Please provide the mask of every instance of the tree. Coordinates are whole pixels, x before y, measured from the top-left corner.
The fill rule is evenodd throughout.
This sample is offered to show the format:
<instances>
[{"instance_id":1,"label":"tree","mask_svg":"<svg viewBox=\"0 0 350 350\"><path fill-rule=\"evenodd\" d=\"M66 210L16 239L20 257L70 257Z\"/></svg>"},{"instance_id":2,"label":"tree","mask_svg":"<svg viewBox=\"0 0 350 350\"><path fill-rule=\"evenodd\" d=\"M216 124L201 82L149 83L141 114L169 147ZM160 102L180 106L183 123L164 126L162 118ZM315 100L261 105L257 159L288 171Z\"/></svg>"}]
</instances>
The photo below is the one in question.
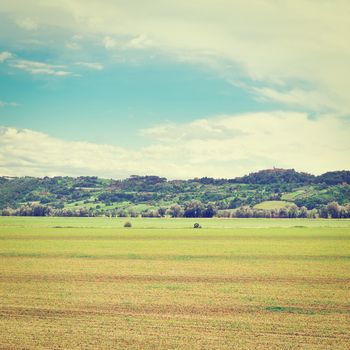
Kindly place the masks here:
<instances>
[{"instance_id":1,"label":"tree","mask_svg":"<svg viewBox=\"0 0 350 350\"><path fill-rule=\"evenodd\" d=\"M288 217L291 218L296 218L298 215L298 207L294 204L292 204L288 209Z\"/></svg>"},{"instance_id":2,"label":"tree","mask_svg":"<svg viewBox=\"0 0 350 350\"><path fill-rule=\"evenodd\" d=\"M220 210L222 211L218 211L217 216L217 217L224 218L230 218L231 216L231 212L228 210Z\"/></svg>"},{"instance_id":3,"label":"tree","mask_svg":"<svg viewBox=\"0 0 350 350\"><path fill-rule=\"evenodd\" d=\"M161 217L164 217L166 212L166 209L162 207L159 207L158 212Z\"/></svg>"},{"instance_id":4,"label":"tree","mask_svg":"<svg viewBox=\"0 0 350 350\"><path fill-rule=\"evenodd\" d=\"M202 212L202 217L211 218L217 213L217 209L214 205L209 203Z\"/></svg>"},{"instance_id":5,"label":"tree","mask_svg":"<svg viewBox=\"0 0 350 350\"><path fill-rule=\"evenodd\" d=\"M2 216L10 216L14 215L14 210L10 208L6 208L2 210Z\"/></svg>"},{"instance_id":6,"label":"tree","mask_svg":"<svg viewBox=\"0 0 350 350\"><path fill-rule=\"evenodd\" d=\"M32 211L31 215L34 216L48 216L50 214L51 208L47 206L45 206L38 204L32 204L31 207Z\"/></svg>"},{"instance_id":7,"label":"tree","mask_svg":"<svg viewBox=\"0 0 350 350\"><path fill-rule=\"evenodd\" d=\"M288 210L285 206L284 208L280 208L279 211L279 217L282 218L287 218L288 216Z\"/></svg>"},{"instance_id":8,"label":"tree","mask_svg":"<svg viewBox=\"0 0 350 350\"><path fill-rule=\"evenodd\" d=\"M184 212L181 206L177 204L173 206L168 210L168 214L169 213L171 217L175 218L182 217L184 213Z\"/></svg>"},{"instance_id":9,"label":"tree","mask_svg":"<svg viewBox=\"0 0 350 350\"><path fill-rule=\"evenodd\" d=\"M339 218L340 216L340 207L338 203L334 201L332 202L327 204L327 208L326 206L328 212L332 219L333 218Z\"/></svg>"},{"instance_id":10,"label":"tree","mask_svg":"<svg viewBox=\"0 0 350 350\"><path fill-rule=\"evenodd\" d=\"M138 215L138 214L135 209L130 208L128 211L128 215L131 217L137 217Z\"/></svg>"},{"instance_id":11,"label":"tree","mask_svg":"<svg viewBox=\"0 0 350 350\"><path fill-rule=\"evenodd\" d=\"M190 202L185 204L184 215L184 217L201 217L203 212L205 209L203 203L197 200L194 200Z\"/></svg>"},{"instance_id":12,"label":"tree","mask_svg":"<svg viewBox=\"0 0 350 350\"><path fill-rule=\"evenodd\" d=\"M319 216L322 218L328 218L329 216L328 210L326 206L322 206L319 210Z\"/></svg>"},{"instance_id":13,"label":"tree","mask_svg":"<svg viewBox=\"0 0 350 350\"><path fill-rule=\"evenodd\" d=\"M350 218L350 204L347 205L343 207L342 206L341 212L340 214L342 218Z\"/></svg>"},{"instance_id":14,"label":"tree","mask_svg":"<svg viewBox=\"0 0 350 350\"><path fill-rule=\"evenodd\" d=\"M307 218L308 214L308 211L306 207L304 206L300 208L299 215L300 218Z\"/></svg>"},{"instance_id":15,"label":"tree","mask_svg":"<svg viewBox=\"0 0 350 350\"><path fill-rule=\"evenodd\" d=\"M311 209L313 210L308 211L307 217L312 219L317 218L317 210L315 209Z\"/></svg>"},{"instance_id":16,"label":"tree","mask_svg":"<svg viewBox=\"0 0 350 350\"><path fill-rule=\"evenodd\" d=\"M144 217L155 218L160 217L159 213L157 209L153 210L149 209L147 209L141 212L141 216Z\"/></svg>"},{"instance_id":17,"label":"tree","mask_svg":"<svg viewBox=\"0 0 350 350\"><path fill-rule=\"evenodd\" d=\"M117 216L120 217L126 217L128 216L127 212L123 209L121 209L117 211Z\"/></svg>"},{"instance_id":18,"label":"tree","mask_svg":"<svg viewBox=\"0 0 350 350\"><path fill-rule=\"evenodd\" d=\"M88 212L87 208L83 207L79 209L78 214L81 217L88 217L89 215L89 210ZM109 215L112 216L112 214Z\"/></svg>"}]
</instances>

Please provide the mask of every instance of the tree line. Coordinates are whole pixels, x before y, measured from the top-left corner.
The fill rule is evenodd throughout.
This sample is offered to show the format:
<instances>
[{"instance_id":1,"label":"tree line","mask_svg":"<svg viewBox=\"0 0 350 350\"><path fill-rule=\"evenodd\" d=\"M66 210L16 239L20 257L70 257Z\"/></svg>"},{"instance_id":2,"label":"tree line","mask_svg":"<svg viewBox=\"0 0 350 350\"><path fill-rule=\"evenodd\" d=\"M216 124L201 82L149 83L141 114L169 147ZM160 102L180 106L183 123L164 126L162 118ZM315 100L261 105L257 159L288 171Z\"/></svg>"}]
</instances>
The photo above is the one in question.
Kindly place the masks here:
<instances>
[{"instance_id":1,"label":"tree line","mask_svg":"<svg viewBox=\"0 0 350 350\"><path fill-rule=\"evenodd\" d=\"M214 217L229 218L331 218L335 219L350 218L350 204L343 206L334 201L327 204L318 209L308 210L305 206L299 207L295 204L279 209L258 209L247 206L242 206L235 210L220 210L212 203L203 203L197 200L193 200L182 205L177 204L167 207L149 208L139 212L132 208L124 209L123 208L117 209L87 208L54 208L49 206L36 203L22 205L18 208L5 208L0 211L1 216L46 216L69 217L91 217L98 216L121 217L139 217L159 218L163 217L182 218L210 218Z\"/></svg>"},{"instance_id":2,"label":"tree line","mask_svg":"<svg viewBox=\"0 0 350 350\"><path fill-rule=\"evenodd\" d=\"M240 178L226 179L217 179L206 177L183 180L168 180L162 177L154 176L138 176L134 175L124 180L104 179L92 176L76 177L46 177L42 178L24 177L18 178L0 177L0 210L8 208L18 209L26 203L35 203L51 207L57 214L68 215L76 215L76 209L67 209L75 206L86 207L87 213L83 210L83 215L103 215L103 210L95 207L128 207L143 206L151 208L169 207L174 203L180 203L184 211L186 202L197 200L207 205L211 203L219 210L235 210L245 206L253 207L260 202L275 200L283 200L283 196L288 196L299 207L305 206L308 210L319 209L332 201L336 201L343 206L350 203L350 171L343 171L329 172L319 176L296 172L292 169L278 169L274 168L253 173ZM154 209L141 213L145 216L149 215L158 216ZM203 209L199 208L199 212L204 212L203 216L209 216L212 209L208 208L208 213ZM188 209L188 215L196 215L197 209ZM30 210L26 207L24 211Z\"/></svg>"}]
</instances>

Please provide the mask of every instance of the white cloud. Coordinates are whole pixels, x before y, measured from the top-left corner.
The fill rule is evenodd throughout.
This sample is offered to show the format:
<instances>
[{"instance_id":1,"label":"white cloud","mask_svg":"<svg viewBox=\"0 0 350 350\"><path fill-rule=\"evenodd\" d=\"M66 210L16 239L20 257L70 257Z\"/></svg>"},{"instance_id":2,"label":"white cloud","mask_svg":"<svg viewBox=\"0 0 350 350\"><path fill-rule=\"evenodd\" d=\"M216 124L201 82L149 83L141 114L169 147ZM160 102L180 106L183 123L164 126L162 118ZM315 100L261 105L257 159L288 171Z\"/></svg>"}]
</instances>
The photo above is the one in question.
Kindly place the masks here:
<instances>
[{"instance_id":1,"label":"white cloud","mask_svg":"<svg viewBox=\"0 0 350 350\"><path fill-rule=\"evenodd\" d=\"M3 62L12 57L12 54L10 52L4 51L5 52L0 52L0 63Z\"/></svg>"},{"instance_id":2,"label":"white cloud","mask_svg":"<svg viewBox=\"0 0 350 350\"><path fill-rule=\"evenodd\" d=\"M313 90L304 90L296 88L284 91L279 91L275 89L265 87L263 88L252 88L252 91L257 94L257 100L262 101L271 100L282 103L287 105L303 107L307 107L315 111L321 112L331 110L337 110L337 106L335 105L333 100L327 96L322 95L320 92Z\"/></svg>"},{"instance_id":3,"label":"white cloud","mask_svg":"<svg viewBox=\"0 0 350 350\"><path fill-rule=\"evenodd\" d=\"M55 65L42 62L27 60L15 60L9 65L12 67L23 70L30 73L30 74L39 75L65 76L69 75L73 74L72 73L66 70L64 65Z\"/></svg>"},{"instance_id":4,"label":"white cloud","mask_svg":"<svg viewBox=\"0 0 350 350\"><path fill-rule=\"evenodd\" d=\"M233 177L264 168L279 167L293 168L318 174L330 170L350 168L350 161L348 155L350 151L350 142L349 138L350 124L346 120L332 117L324 117L313 121L304 113L274 111L269 113L257 113L228 116L222 116L198 120L189 123L160 125L142 131L143 135L150 138L150 145L137 149L133 149L83 142L64 141L39 132L4 127L0 129L0 173L7 175L95 175L118 178L134 174L155 174L173 178L187 178L196 176Z\"/></svg>"},{"instance_id":5,"label":"white cloud","mask_svg":"<svg viewBox=\"0 0 350 350\"><path fill-rule=\"evenodd\" d=\"M65 43L66 48L73 50L80 50L82 48L80 44L83 38L83 36L79 34L75 34Z\"/></svg>"},{"instance_id":6,"label":"white cloud","mask_svg":"<svg viewBox=\"0 0 350 350\"><path fill-rule=\"evenodd\" d=\"M79 41L83 39L83 36L80 34L74 34L71 39L74 41Z\"/></svg>"},{"instance_id":7,"label":"white cloud","mask_svg":"<svg viewBox=\"0 0 350 350\"><path fill-rule=\"evenodd\" d=\"M137 153L126 150L115 146L95 144L86 142L71 142L51 137L46 134L26 129L21 130L13 128L0 127L0 172L3 174L21 174L42 175L69 174L73 175L94 173L107 176L125 176L137 166L138 161L142 161Z\"/></svg>"},{"instance_id":8,"label":"white cloud","mask_svg":"<svg viewBox=\"0 0 350 350\"><path fill-rule=\"evenodd\" d=\"M85 0L74 0L35 2L30 1L19 4L12 0L2 0L2 11L11 14L15 17L30 18L34 17L40 27L48 26L99 37L104 47L110 50L119 48L137 49L149 47L173 58L203 64L215 69L229 80L240 78L251 79L250 85L276 90L274 96L261 89L263 97L275 100L277 95L278 102L290 104L290 99L296 100L301 93L301 99L307 108L322 108L322 100L327 101L327 108L331 108L341 114L349 114L350 110L350 47L348 43L350 2L346 0L323 1L295 0L278 1L274 0L220 0L216 1L208 0L190 2L183 0L169 2L161 0L140 1L136 0L123 1L91 0L87 4ZM288 87L290 91L287 96L283 96ZM311 92L312 104L307 97Z\"/></svg>"},{"instance_id":9,"label":"white cloud","mask_svg":"<svg viewBox=\"0 0 350 350\"><path fill-rule=\"evenodd\" d=\"M14 107L18 106L18 103L14 102L10 102L0 101L0 107L11 106L9 107Z\"/></svg>"},{"instance_id":10,"label":"white cloud","mask_svg":"<svg viewBox=\"0 0 350 350\"><path fill-rule=\"evenodd\" d=\"M150 137L161 140L163 145L167 145L170 149L185 156L186 162L197 164L199 168L204 167L207 163L212 165L209 171L211 176L215 176L216 173L228 176L225 172L237 174L272 166L293 167L303 170L318 173L331 169L336 169L350 166L347 155L350 150L350 142L348 137L350 129L349 123L332 117L327 117L316 120L310 120L305 113L280 112L271 113L257 113L234 116L225 116L209 119L204 119L181 125L161 125L147 130L143 132Z\"/></svg>"},{"instance_id":11,"label":"white cloud","mask_svg":"<svg viewBox=\"0 0 350 350\"><path fill-rule=\"evenodd\" d=\"M73 50L80 50L81 48L81 46L77 43L73 41L69 41L65 44L66 48Z\"/></svg>"},{"instance_id":12,"label":"white cloud","mask_svg":"<svg viewBox=\"0 0 350 350\"><path fill-rule=\"evenodd\" d=\"M138 36L131 39L125 44L125 48L138 49L143 49L151 47L153 44L152 40L149 39L146 35L142 34Z\"/></svg>"},{"instance_id":13,"label":"white cloud","mask_svg":"<svg viewBox=\"0 0 350 350\"><path fill-rule=\"evenodd\" d=\"M94 70L101 70L105 67L101 64L96 62L78 62L75 64Z\"/></svg>"},{"instance_id":14,"label":"white cloud","mask_svg":"<svg viewBox=\"0 0 350 350\"><path fill-rule=\"evenodd\" d=\"M30 31L37 30L39 26L38 25L33 19L29 18L23 18L21 19L17 19L16 22L17 26L28 31Z\"/></svg>"},{"instance_id":15,"label":"white cloud","mask_svg":"<svg viewBox=\"0 0 350 350\"><path fill-rule=\"evenodd\" d=\"M117 42L112 38L109 36L105 36L107 37L104 37L102 41L103 45L106 49L112 49L116 47L117 46Z\"/></svg>"}]
</instances>

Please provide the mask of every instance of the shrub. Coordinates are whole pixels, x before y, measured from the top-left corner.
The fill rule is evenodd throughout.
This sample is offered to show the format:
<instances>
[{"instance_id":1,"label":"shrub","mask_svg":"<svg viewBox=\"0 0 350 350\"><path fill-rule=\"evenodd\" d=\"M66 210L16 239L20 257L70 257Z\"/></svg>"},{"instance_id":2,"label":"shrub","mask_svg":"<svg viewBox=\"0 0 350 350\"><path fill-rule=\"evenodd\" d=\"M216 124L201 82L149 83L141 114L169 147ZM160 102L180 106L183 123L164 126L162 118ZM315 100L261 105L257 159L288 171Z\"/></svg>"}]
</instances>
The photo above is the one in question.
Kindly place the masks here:
<instances>
[{"instance_id":1,"label":"shrub","mask_svg":"<svg viewBox=\"0 0 350 350\"><path fill-rule=\"evenodd\" d=\"M124 225L124 227L128 228L132 227L132 224L130 222L126 222Z\"/></svg>"}]
</instances>

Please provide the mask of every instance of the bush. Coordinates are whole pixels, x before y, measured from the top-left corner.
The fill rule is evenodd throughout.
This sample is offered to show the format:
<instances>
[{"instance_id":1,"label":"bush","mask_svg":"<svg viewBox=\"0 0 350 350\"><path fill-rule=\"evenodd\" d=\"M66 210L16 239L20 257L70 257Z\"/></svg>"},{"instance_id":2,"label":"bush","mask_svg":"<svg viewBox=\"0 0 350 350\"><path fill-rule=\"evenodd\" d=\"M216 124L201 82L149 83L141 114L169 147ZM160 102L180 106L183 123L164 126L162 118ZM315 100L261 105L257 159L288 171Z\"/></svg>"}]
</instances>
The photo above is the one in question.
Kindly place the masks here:
<instances>
[{"instance_id":1,"label":"bush","mask_svg":"<svg viewBox=\"0 0 350 350\"><path fill-rule=\"evenodd\" d=\"M202 228L200 224L199 223L195 223L194 226L195 229L200 228Z\"/></svg>"},{"instance_id":2,"label":"bush","mask_svg":"<svg viewBox=\"0 0 350 350\"><path fill-rule=\"evenodd\" d=\"M124 225L125 228L129 228L133 226L132 225L130 222L126 222Z\"/></svg>"}]
</instances>

